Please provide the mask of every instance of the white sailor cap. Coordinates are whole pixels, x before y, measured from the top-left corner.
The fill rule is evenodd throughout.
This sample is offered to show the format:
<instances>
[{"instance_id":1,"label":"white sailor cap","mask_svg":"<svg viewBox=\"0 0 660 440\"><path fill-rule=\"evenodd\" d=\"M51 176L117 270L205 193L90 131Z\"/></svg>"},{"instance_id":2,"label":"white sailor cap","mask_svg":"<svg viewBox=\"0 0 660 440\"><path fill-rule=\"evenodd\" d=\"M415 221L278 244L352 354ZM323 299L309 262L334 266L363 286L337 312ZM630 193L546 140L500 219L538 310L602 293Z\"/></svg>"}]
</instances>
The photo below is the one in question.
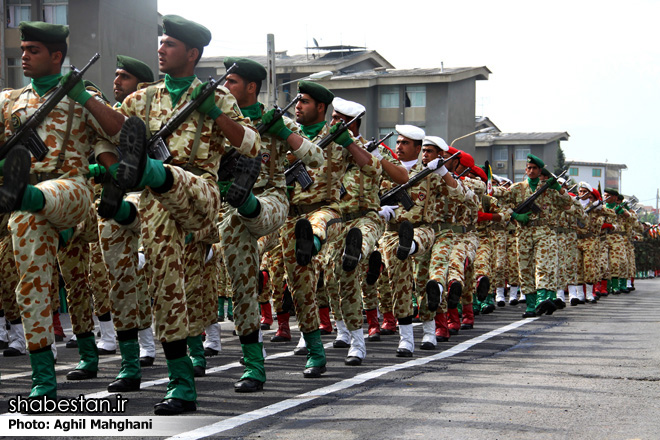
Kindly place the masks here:
<instances>
[{"instance_id":1,"label":"white sailor cap","mask_svg":"<svg viewBox=\"0 0 660 440\"><path fill-rule=\"evenodd\" d=\"M364 106L358 103L351 101L349 101L339 97L335 97L332 102L333 108L338 112L349 117L353 118L357 116L366 110Z\"/></svg>"},{"instance_id":2,"label":"white sailor cap","mask_svg":"<svg viewBox=\"0 0 660 440\"><path fill-rule=\"evenodd\" d=\"M423 146L428 145L432 145L437 147L441 150L444 151L448 151L448 146L445 141L441 137L435 136L425 136L422 143Z\"/></svg>"},{"instance_id":3,"label":"white sailor cap","mask_svg":"<svg viewBox=\"0 0 660 440\"><path fill-rule=\"evenodd\" d=\"M578 185L578 188L583 188L590 192L593 192L593 187L588 183L584 181L580 181Z\"/></svg>"},{"instance_id":4,"label":"white sailor cap","mask_svg":"<svg viewBox=\"0 0 660 440\"><path fill-rule=\"evenodd\" d=\"M398 134L406 137L413 140L417 140L421 141L425 136L424 130L416 126L410 125L395 125L395 129Z\"/></svg>"}]
</instances>

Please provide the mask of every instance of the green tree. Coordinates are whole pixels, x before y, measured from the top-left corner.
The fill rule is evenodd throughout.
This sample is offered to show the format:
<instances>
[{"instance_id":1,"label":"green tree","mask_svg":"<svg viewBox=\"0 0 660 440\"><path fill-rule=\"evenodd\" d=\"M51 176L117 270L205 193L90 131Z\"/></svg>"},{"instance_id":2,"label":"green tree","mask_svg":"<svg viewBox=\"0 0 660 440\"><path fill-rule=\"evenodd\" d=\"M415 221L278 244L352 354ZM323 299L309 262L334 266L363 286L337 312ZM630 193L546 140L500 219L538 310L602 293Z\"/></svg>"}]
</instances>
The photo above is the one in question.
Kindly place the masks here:
<instances>
[{"instance_id":1,"label":"green tree","mask_svg":"<svg viewBox=\"0 0 660 440\"><path fill-rule=\"evenodd\" d=\"M558 146L557 152L557 156L556 165L554 169L554 173L555 175L559 175L561 173L566 170L566 166L565 155L561 147L562 146Z\"/></svg>"}]
</instances>

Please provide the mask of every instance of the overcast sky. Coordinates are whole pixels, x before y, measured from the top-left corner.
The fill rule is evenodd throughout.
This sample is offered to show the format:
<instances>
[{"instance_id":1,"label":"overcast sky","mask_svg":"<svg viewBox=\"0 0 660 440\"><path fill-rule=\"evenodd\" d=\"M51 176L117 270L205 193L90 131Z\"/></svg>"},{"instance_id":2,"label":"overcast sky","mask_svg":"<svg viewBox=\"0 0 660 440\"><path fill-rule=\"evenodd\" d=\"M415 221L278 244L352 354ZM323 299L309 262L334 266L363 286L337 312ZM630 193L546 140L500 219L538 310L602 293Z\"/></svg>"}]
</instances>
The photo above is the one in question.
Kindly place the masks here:
<instances>
[{"instance_id":1,"label":"overcast sky","mask_svg":"<svg viewBox=\"0 0 660 440\"><path fill-rule=\"evenodd\" d=\"M344 44L362 46L377 51L397 68L438 67L442 61L445 67L487 66L492 72L489 81L477 81L476 114L487 116L504 132L567 131L571 138L561 144L567 158L584 161L623 163L629 167L622 174L622 189L625 194L634 194L645 204L655 206L656 191L660 184L660 140L656 134L660 102L660 0L603 1L581 0L544 2L503 0L445 1L392 1L314 2L297 0L237 2L193 0L158 0L160 13L180 15L203 24L213 32L213 40L204 55L263 55L266 51L266 35L273 32L277 51L287 50L290 55L304 53L307 45L313 46L313 37L322 45Z\"/></svg>"}]
</instances>

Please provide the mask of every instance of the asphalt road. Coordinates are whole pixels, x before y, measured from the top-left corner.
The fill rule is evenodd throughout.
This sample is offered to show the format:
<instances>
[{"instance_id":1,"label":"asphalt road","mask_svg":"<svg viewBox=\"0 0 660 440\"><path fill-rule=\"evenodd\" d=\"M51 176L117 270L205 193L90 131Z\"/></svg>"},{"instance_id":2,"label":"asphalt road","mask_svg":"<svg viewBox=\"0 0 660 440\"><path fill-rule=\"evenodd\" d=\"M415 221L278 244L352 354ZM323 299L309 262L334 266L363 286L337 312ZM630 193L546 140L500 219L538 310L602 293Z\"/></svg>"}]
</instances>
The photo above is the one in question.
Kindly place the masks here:
<instances>
[{"instance_id":1,"label":"asphalt road","mask_svg":"<svg viewBox=\"0 0 660 440\"><path fill-rule=\"evenodd\" d=\"M164 357L160 348L154 366L143 369L142 391L128 394L125 416L147 416L156 428L176 429L182 438L312 439L327 440L418 438L433 439L660 439L660 325L660 280L637 280L635 292L604 298L598 304L569 307L548 317L521 320L522 306L506 306L489 315L476 316L475 329L463 331L432 351L420 351L421 327L415 327L416 350L413 359L395 358L398 336L383 337L381 342L367 344L367 357L361 367L348 367L342 363L348 349L332 349L333 336L324 336L329 371L320 379L303 379L304 357L291 355L299 334L296 330L290 344L273 344L268 342L274 330L265 332L268 380L262 393L236 394L232 386L241 373L239 339L231 334L232 322L222 323L223 350L219 356L208 359L207 377L197 379L198 411L188 415L167 418L153 416L153 405L164 396L167 373ZM58 397L108 397L105 388L119 370L120 355L102 356L98 378L82 382L67 382L64 375L77 364L77 350L64 348L64 342L58 344ZM9 398L30 393L30 372L28 356L16 358L0 358L0 414L7 414Z\"/></svg>"}]
</instances>

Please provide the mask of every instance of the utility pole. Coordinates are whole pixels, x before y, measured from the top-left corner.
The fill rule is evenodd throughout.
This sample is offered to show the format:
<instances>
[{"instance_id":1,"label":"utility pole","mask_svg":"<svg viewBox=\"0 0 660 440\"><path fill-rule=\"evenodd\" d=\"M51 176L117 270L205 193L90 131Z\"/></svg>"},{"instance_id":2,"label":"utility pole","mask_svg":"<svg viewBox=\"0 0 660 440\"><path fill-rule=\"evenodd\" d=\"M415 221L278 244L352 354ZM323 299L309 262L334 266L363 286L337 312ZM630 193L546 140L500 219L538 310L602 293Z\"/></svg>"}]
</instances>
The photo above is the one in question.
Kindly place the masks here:
<instances>
[{"instance_id":1,"label":"utility pole","mask_svg":"<svg viewBox=\"0 0 660 440\"><path fill-rule=\"evenodd\" d=\"M277 85L276 76L275 51L274 34L267 34L267 104L267 108L272 108L274 104L277 104Z\"/></svg>"}]
</instances>

